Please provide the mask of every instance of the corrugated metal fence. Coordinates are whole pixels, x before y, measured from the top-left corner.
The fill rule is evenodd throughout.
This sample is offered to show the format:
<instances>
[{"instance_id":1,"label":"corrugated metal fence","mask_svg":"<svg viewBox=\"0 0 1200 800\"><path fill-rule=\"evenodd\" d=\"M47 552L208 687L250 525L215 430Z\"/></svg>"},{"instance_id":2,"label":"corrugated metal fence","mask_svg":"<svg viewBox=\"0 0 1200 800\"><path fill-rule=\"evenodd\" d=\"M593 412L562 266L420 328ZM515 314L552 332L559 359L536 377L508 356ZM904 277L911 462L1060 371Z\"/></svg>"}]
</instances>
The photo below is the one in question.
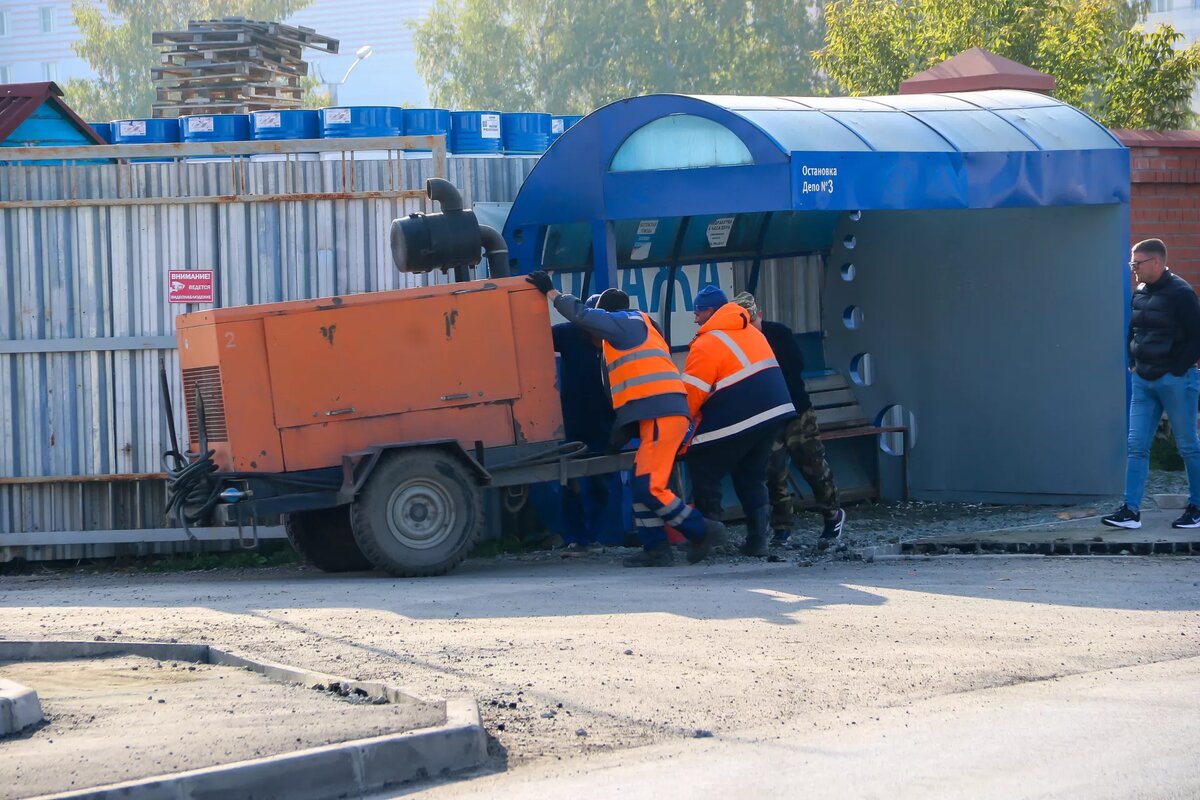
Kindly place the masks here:
<instances>
[{"instance_id":1,"label":"corrugated metal fence","mask_svg":"<svg viewBox=\"0 0 1200 800\"><path fill-rule=\"evenodd\" d=\"M0 548L25 539L3 535L43 531L103 531L161 527L164 523L160 458L169 441L158 385L158 362L165 357L174 397L180 397L173 325L176 314L210 307L167 303L168 269L213 269L219 307L401 288L442 278L401 274L393 267L388 242L390 220L415 210L429 210L417 195L440 163L468 201L511 201L536 158L356 160L352 149L340 159L209 163L88 164L69 167L0 165ZM199 145L154 145L175 156L200 154ZM91 148L88 153L128 155L117 148Z\"/></svg>"}]
</instances>

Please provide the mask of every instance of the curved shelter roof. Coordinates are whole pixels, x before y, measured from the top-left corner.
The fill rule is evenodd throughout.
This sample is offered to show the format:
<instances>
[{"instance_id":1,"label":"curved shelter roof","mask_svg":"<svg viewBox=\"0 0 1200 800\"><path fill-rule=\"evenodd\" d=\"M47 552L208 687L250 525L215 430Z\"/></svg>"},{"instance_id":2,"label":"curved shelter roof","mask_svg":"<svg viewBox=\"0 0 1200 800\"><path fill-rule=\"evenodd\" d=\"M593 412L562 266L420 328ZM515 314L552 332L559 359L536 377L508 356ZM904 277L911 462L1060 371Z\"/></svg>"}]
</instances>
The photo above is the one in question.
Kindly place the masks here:
<instances>
[{"instance_id":1,"label":"curved shelter roof","mask_svg":"<svg viewBox=\"0 0 1200 800\"><path fill-rule=\"evenodd\" d=\"M543 226L758 212L836 212L856 210L1030 207L1126 203L1129 195L1129 153L1107 129L1071 106L1033 92L997 90L976 92L861 98L648 95L616 102L594 112L565 132L543 156L521 187L504 230L514 252L525 251L519 269L531 268L532 244Z\"/></svg>"}]
</instances>

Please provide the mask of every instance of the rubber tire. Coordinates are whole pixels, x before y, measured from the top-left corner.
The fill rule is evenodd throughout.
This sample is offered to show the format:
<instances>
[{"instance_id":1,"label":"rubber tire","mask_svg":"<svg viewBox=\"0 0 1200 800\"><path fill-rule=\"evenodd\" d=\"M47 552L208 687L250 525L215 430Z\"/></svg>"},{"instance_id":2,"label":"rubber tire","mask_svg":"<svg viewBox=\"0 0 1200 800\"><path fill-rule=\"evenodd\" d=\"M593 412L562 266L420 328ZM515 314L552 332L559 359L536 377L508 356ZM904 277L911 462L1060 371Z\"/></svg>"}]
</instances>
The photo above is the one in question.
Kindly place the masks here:
<instances>
[{"instance_id":1,"label":"rubber tire","mask_svg":"<svg viewBox=\"0 0 1200 800\"><path fill-rule=\"evenodd\" d=\"M294 548L312 565L325 572L335 573L372 570L375 566L363 553L355 540L351 526L349 506L292 513L285 516L284 523L288 538Z\"/></svg>"},{"instance_id":2,"label":"rubber tire","mask_svg":"<svg viewBox=\"0 0 1200 800\"><path fill-rule=\"evenodd\" d=\"M394 452L384 457L371 475L351 508L351 521L354 536L363 554L378 568L398 577L418 577L444 574L462 562L479 539L484 523L483 494L474 474L460 458L440 448L414 448ZM403 484L414 479L421 479L436 484L454 507L456 515L455 525L444 540L424 549L413 547L392 536L388 522L388 508L393 492Z\"/></svg>"}]
</instances>

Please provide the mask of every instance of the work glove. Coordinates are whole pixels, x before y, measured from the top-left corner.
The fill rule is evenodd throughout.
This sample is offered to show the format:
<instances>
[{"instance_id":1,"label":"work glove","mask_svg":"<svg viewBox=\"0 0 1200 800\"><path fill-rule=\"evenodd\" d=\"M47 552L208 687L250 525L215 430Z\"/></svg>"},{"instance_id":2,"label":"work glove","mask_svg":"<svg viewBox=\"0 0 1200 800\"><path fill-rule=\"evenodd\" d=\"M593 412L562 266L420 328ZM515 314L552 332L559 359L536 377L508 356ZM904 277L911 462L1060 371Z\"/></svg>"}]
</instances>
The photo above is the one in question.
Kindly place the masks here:
<instances>
[{"instance_id":1,"label":"work glove","mask_svg":"<svg viewBox=\"0 0 1200 800\"><path fill-rule=\"evenodd\" d=\"M554 288L551 278L545 271L537 270L526 275L526 281L535 286L541 293L546 294Z\"/></svg>"}]
</instances>

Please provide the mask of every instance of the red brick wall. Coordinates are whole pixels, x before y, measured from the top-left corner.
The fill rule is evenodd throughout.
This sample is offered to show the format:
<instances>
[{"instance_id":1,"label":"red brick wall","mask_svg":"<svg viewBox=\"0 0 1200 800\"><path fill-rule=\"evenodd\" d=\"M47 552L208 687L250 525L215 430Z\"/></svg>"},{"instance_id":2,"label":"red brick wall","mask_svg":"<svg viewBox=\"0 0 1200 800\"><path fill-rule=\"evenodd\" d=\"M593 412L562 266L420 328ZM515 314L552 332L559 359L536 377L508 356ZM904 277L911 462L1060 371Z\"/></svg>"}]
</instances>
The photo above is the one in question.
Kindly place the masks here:
<instances>
[{"instance_id":1,"label":"red brick wall","mask_svg":"<svg viewBox=\"0 0 1200 800\"><path fill-rule=\"evenodd\" d=\"M1131 243L1150 238L1160 238L1166 243L1169 253L1168 261L1172 269L1200 289L1200 131L1171 131L1165 132L1130 130L1113 131L1131 151Z\"/></svg>"}]
</instances>

